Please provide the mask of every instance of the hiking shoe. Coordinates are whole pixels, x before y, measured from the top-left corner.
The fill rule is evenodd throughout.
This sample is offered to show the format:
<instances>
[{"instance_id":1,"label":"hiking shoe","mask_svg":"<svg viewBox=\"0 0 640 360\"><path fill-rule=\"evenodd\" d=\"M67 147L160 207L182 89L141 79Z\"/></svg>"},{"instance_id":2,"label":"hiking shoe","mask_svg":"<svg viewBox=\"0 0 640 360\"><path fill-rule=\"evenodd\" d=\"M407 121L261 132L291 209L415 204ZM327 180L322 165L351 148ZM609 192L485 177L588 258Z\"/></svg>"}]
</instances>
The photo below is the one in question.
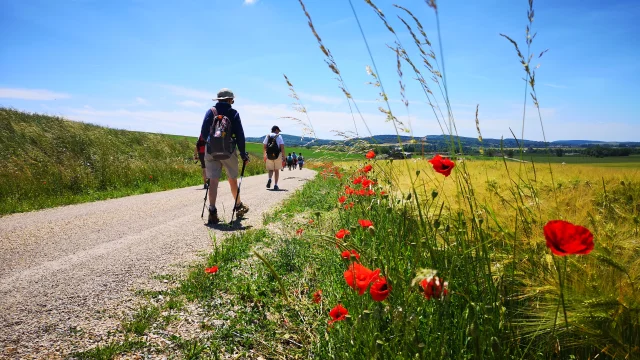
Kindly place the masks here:
<instances>
[{"instance_id":1,"label":"hiking shoe","mask_svg":"<svg viewBox=\"0 0 640 360\"><path fill-rule=\"evenodd\" d=\"M280 190L279 189L278 185L274 185L274 186L273 190L276 191Z\"/></svg>"},{"instance_id":2,"label":"hiking shoe","mask_svg":"<svg viewBox=\"0 0 640 360\"><path fill-rule=\"evenodd\" d=\"M242 203L238 204L235 209L237 217L239 218L244 216L249 210L249 208L245 205Z\"/></svg>"},{"instance_id":3,"label":"hiking shoe","mask_svg":"<svg viewBox=\"0 0 640 360\"><path fill-rule=\"evenodd\" d=\"M266 187L269 188L271 187L271 183L272 179L268 179L268 181Z\"/></svg>"},{"instance_id":4,"label":"hiking shoe","mask_svg":"<svg viewBox=\"0 0 640 360\"><path fill-rule=\"evenodd\" d=\"M220 221L217 214L217 209L215 210L209 210L208 222L206 223L209 225L214 225L219 223Z\"/></svg>"}]
</instances>

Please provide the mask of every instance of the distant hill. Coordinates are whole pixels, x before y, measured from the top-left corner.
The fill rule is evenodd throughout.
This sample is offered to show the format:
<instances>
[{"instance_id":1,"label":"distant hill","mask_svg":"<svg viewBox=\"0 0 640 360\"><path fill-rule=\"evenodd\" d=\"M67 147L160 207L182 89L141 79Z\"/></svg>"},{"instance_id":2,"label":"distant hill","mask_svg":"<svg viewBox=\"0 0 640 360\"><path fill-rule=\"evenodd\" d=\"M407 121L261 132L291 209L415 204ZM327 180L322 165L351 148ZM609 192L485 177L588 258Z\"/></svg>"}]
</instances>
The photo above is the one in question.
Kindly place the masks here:
<instances>
[{"instance_id":1,"label":"distant hill","mask_svg":"<svg viewBox=\"0 0 640 360\"><path fill-rule=\"evenodd\" d=\"M397 144L398 140L398 136L394 135L375 135L371 137L363 137L344 141L338 140L316 139L314 142L312 138L281 134L286 144L293 146L306 146L304 145L316 146L332 144L344 144L348 146L352 144L356 141L364 141L374 144ZM510 148L518 147L520 140L516 140L512 138L505 138L504 140L489 138L483 138L482 143L478 138L472 137L453 138L457 146L459 140L462 146L477 147L481 146L488 147L500 147L503 140L503 147ZM609 142L593 140L560 140L549 142L549 146L556 147L584 147L590 145L631 146L640 146L640 142ZM425 144L433 145L439 147L447 147L450 142L450 137L446 135L427 135ZM541 141L530 140L524 139L521 145L525 147L532 147L536 148L545 147L545 143ZM414 139L419 145L424 137L413 137L401 135L400 138L403 143L407 143ZM262 142L265 137L247 137L247 142Z\"/></svg>"}]
</instances>

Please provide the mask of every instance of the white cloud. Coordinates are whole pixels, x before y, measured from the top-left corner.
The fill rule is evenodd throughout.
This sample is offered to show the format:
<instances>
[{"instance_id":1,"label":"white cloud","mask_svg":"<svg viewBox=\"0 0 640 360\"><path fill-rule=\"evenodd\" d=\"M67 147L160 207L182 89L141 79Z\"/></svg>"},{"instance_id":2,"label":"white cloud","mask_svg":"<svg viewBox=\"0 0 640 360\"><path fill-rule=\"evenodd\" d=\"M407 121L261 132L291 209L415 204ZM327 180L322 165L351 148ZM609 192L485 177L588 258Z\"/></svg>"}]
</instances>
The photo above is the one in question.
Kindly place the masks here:
<instances>
[{"instance_id":1,"label":"white cloud","mask_svg":"<svg viewBox=\"0 0 640 360\"><path fill-rule=\"evenodd\" d=\"M257 3L258 0L244 0L243 3L245 5L252 5L256 3Z\"/></svg>"},{"instance_id":2,"label":"white cloud","mask_svg":"<svg viewBox=\"0 0 640 360\"><path fill-rule=\"evenodd\" d=\"M64 99L71 98L71 95L64 93L59 93L47 90L41 89L34 89L12 88L0 88L0 98L5 98L25 100L51 100Z\"/></svg>"},{"instance_id":3,"label":"white cloud","mask_svg":"<svg viewBox=\"0 0 640 360\"><path fill-rule=\"evenodd\" d=\"M181 101L177 102L177 104L184 107L199 108L203 108L207 105L206 104L199 102L191 100L183 100L185 101Z\"/></svg>"}]
</instances>

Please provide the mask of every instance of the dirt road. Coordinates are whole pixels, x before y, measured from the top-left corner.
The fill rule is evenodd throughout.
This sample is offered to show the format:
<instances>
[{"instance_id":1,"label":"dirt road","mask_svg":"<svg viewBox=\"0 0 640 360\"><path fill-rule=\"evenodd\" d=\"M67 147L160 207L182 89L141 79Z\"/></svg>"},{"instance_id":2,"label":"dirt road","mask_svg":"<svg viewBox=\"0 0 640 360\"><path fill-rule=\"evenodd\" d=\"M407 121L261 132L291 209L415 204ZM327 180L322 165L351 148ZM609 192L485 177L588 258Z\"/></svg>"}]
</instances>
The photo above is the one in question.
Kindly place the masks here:
<instances>
[{"instance_id":1,"label":"dirt road","mask_svg":"<svg viewBox=\"0 0 640 360\"><path fill-rule=\"evenodd\" d=\"M181 189L13 215L0 218L0 358L27 358L57 357L68 350L67 338L80 331L91 331L100 317L102 323L115 304L131 297L135 289L148 284L153 274L165 274L181 270L171 264L184 264L197 258L198 253L211 247L210 230L219 238L230 233L221 228L210 229L200 217L203 203L204 191L200 186ZM265 189L267 175L244 178L241 190L242 201L251 209L241 224L244 228L261 227L263 214L292 193L315 175L315 171L305 170L284 171L281 175L279 192ZM223 219L230 220L232 200L227 182L222 182L219 187L218 210Z\"/></svg>"}]
</instances>

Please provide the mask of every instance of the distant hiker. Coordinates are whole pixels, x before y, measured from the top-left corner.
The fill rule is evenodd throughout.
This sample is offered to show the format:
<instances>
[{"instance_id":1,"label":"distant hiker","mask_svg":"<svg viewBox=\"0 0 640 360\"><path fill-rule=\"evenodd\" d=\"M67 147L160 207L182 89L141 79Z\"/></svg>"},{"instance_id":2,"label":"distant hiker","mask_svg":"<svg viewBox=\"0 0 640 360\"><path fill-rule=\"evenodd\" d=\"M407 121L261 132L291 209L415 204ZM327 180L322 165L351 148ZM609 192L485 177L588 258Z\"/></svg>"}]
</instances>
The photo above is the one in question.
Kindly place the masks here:
<instances>
[{"instance_id":1,"label":"distant hiker","mask_svg":"<svg viewBox=\"0 0 640 360\"><path fill-rule=\"evenodd\" d=\"M295 169L297 166L297 156L295 152L292 153L293 163L293 168Z\"/></svg>"},{"instance_id":2,"label":"distant hiker","mask_svg":"<svg viewBox=\"0 0 640 360\"><path fill-rule=\"evenodd\" d=\"M263 142L264 159L268 173L268 181L266 187L271 188L272 177L275 171L275 179L274 190L279 190L278 183L280 166L283 159L283 155L285 152L283 139L279 134L281 131L278 126L273 125L270 134L266 136Z\"/></svg>"},{"instance_id":3,"label":"distant hiker","mask_svg":"<svg viewBox=\"0 0 640 360\"><path fill-rule=\"evenodd\" d=\"M195 150L194 157L195 158L199 159L201 166L202 172L202 176L204 185L203 189L207 189L209 184L208 181L206 174L206 169L204 157L205 155L205 148L206 142L200 134L198 141L197 141Z\"/></svg>"},{"instance_id":4,"label":"distant hiker","mask_svg":"<svg viewBox=\"0 0 640 360\"><path fill-rule=\"evenodd\" d=\"M287 162L288 168L290 172L292 169L293 163L293 159L291 153L289 153L286 160Z\"/></svg>"},{"instance_id":5,"label":"distant hiker","mask_svg":"<svg viewBox=\"0 0 640 360\"><path fill-rule=\"evenodd\" d=\"M208 110L205 115L201 129L201 137L206 140L206 152L204 156L207 176L209 180L209 210L208 225L219 223L216 205L218 185L223 166L225 167L228 180L233 197L236 198L238 187L238 157L239 155L245 164L250 160L245 150L245 137L239 113L231 107L234 102L234 95L231 90L224 88L218 92L215 106ZM234 207L239 219L250 210L243 204L238 196ZM237 146L239 153L235 151Z\"/></svg>"},{"instance_id":6,"label":"distant hiker","mask_svg":"<svg viewBox=\"0 0 640 360\"><path fill-rule=\"evenodd\" d=\"M302 170L304 163L304 159L301 153L298 155L298 159L299 169Z\"/></svg>"}]
</instances>

